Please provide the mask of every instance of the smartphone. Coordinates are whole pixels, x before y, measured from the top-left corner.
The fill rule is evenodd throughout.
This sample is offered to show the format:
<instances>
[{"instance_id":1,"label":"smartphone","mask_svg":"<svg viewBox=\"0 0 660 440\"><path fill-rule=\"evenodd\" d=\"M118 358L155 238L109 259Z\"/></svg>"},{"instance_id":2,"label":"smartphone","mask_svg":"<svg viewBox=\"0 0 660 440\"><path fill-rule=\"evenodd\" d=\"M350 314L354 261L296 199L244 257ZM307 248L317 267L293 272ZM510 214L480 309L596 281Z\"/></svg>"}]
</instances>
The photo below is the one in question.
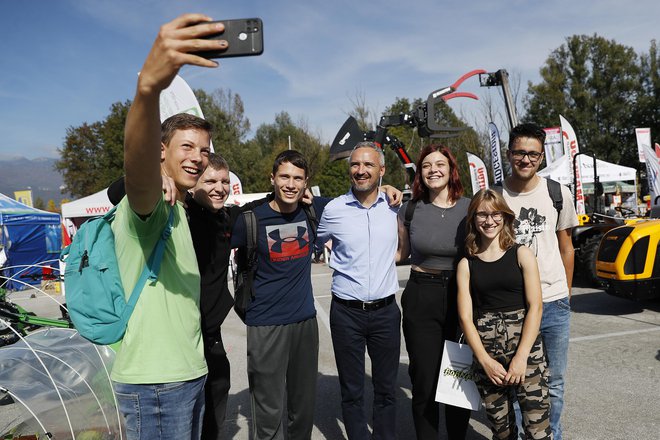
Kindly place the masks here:
<instances>
[{"instance_id":1,"label":"smartphone","mask_svg":"<svg viewBox=\"0 0 660 440\"><path fill-rule=\"evenodd\" d=\"M220 20L212 23L223 23L225 27L224 32L203 37L205 39L210 39L225 40L229 43L227 49L223 50L195 52L195 54L209 59L214 58L219 58L249 56L261 55L263 52L263 24L261 19L257 18L249 18L245 19Z\"/></svg>"}]
</instances>

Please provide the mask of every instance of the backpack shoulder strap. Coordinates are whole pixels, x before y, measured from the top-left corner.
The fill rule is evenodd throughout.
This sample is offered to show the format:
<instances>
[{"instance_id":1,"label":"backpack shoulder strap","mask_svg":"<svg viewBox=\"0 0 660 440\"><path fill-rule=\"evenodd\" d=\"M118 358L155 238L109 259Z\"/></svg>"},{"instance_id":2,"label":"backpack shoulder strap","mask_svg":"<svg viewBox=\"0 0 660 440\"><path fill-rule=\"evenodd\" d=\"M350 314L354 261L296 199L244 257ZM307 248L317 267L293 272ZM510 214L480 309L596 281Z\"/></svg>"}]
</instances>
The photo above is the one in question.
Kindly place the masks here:
<instances>
[{"instance_id":1,"label":"backpack shoulder strap","mask_svg":"<svg viewBox=\"0 0 660 440\"><path fill-rule=\"evenodd\" d=\"M563 206L563 197L560 183L554 180L547 178L548 192L553 204L553 206L557 212L557 225L559 222L559 217L561 213Z\"/></svg>"},{"instance_id":2,"label":"backpack shoulder strap","mask_svg":"<svg viewBox=\"0 0 660 440\"><path fill-rule=\"evenodd\" d=\"M309 222L312 234L314 240L309 241L315 241L319 222L317 216L315 208L313 202L312 204L308 204L302 203L302 207L306 215Z\"/></svg>"},{"instance_id":3,"label":"backpack shoulder strap","mask_svg":"<svg viewBox=\"0 0 660 440\"><path fill-rule=\"evenodd\" d=\"M404 226L405 226L408 231L414 215L414 213L417 204L417 200L414 201L409 199L404 216Z\"/></svg>"},{"instance_id":4,"label":"backpack shoulder strap","mask_svg":"<svg viewBox=\"0 0 660 440\"><path fill-rule=\"evenodd\" d=\"M148 280L154 282L157 280L161 265L166 243L170 236L173 228L174 212L174 208L171 206L167 222L154 249L151 254L128 300L122 316L123 320L127 323L139 298L144 286Z\"/></svg>"},{"instance_id":5,"label":"backpack shoulder strap","mask_svg":"<svg viewBox=\"0 0 660 440\"><path fill-rule=\"evenodd\" d=\"M553 203L553 205L557 212L560 213L563 207L563 197L561 189L561 184L555 180L549 179L545 179L547 180L548 188L549 195Z\"/></svg>"},{"instance_id":6,"label":"backpack shoulder strap","mask_svg":"<svg viewBox=\"0 0 660 440\"><path fill-rule=\"evenodd\" d=\"M252 210L247 210L242 213L245 222L246 228L246 247L249 265L251 266L256 260L257 249L258 243L258 227L257 220L256 216Z\"/></svg>"}]
</instances>

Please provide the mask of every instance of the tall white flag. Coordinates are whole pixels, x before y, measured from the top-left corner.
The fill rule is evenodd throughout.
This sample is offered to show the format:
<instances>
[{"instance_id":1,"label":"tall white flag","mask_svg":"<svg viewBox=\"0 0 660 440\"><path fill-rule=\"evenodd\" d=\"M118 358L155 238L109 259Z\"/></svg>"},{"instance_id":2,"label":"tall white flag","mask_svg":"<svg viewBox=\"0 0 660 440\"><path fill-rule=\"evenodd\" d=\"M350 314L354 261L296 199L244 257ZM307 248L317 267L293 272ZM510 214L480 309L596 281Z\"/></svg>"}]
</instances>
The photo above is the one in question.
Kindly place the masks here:
<instances>
[{"instance_id":1,"label":"tall white flag","mask_svg":"<svg viewBox=\"0 0 660 440\"><path fill-rule=\"evenodd\" d=\"M645 161L647 170L648 185L651 198L651 206L654 206L656 197L660 195L660 159L651 148L649 144L643 147L642 153L645 157Z\"/></svg>"},{"instance_id":2,"label":"tall white flag","mask_svg":"<svg viewBox=\"0 0 660 440\"><path fill-rule=\"evenodd\" d=\"M578 166L574 166L575 158L576 155L579 151L579 146L575 132L569 122L564 117L560 115L560 119L562 132L562 137L564 145L564 151L569 154L570 159L569 163L571 176L575 175L574 185L573 189L576 200L576 210L577 214L585 214L584 196L580 172L581 166L581 158L577 158L579 162Z\"/></svg>"},{"instance_id":3,"label":"tall white flag","mask_svg":"<svg viewBox=\"0 0 660 440\"><path fill-rule=\"evenodd\" d=\"M497 184L503 181L504 177L500 143L499 134L498 130L496 126L493 122L488 123L489 133L489 137L491 153L491 159L493 174L494 184Z\"/></svg>"},{"instance_id":4,"label":"tall white flag","mask_svg":"<svg viewBox=\"0 0 660 440\"><path fill-rule=\"evenodd\" d=\"M650 128L636 128L635 130L638 149L639 161L643 163L645 162L645 147L651 148L651 133Z\"/></svg>"},{"instance_id":5,"label":"tall white flag","mask_svg":"<svg viewBox=\"0 0 660 440\"><path fill-rule=\"evenodd\" d=\"M546 133L546 137L544 145L544 150L546 162L546 166L549 166L564 155L564 150L562 144L562 132L561 127L552 127L548 128L543 128Z\"/></svg>"},{"instance_id":6,"label":"tall white flag","mask_svg":"<svg viewBox=\"0 0 660 440\"><path fill-rule=\"evenodd\" d=\"M472 191L473 195L481 189L488 188L488 181L487 170L485 165L481 158L471 153L466 152L468 159L472 185Z\"/></svg>"}]
</instances>

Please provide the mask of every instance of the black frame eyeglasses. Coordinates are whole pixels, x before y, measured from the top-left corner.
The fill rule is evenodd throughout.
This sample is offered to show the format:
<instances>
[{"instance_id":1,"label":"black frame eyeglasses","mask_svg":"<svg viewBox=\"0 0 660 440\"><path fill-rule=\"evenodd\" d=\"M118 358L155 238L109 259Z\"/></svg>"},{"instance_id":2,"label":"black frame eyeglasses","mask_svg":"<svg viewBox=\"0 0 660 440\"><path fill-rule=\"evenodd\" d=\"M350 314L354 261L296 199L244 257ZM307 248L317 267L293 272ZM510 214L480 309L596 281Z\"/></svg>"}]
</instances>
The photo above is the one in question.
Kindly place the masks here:
<instances>
[{"instance_id":1,"label":"black frame eyeglasses","mask_svg":"<svg viewBox=\"0 0 660 440\"><path fill-rule=\"evenodd\" d=\"M512 158L519 161L522 160L526 157L532 162L536 162L540 160L543 155L543 152L534 151L516 150L511 150Z\"/></svg>"},{"instance_id":2,"label":"black frame eyeglasses","mask_svg":"<svg viewBox=\"0 0 660 440\"><path fill-rule=\"evenodd\" d=\"M481 222L485 222L488 218L489 216L494 222L498 223L502 222L504 216L502 211L496 211L490 212L480 211L475 213L475 217L477 221Z\"/></svg>"}]
</instances>

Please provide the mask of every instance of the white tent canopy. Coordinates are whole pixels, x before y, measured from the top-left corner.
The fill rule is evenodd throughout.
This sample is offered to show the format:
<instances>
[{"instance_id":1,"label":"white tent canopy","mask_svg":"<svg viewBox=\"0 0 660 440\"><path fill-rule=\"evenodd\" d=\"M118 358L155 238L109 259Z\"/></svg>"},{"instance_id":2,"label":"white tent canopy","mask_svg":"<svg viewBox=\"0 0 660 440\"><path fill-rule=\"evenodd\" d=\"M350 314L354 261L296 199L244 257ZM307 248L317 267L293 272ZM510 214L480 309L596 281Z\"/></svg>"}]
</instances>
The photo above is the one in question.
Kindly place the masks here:
<instances>
[{"instance_id":1,"label":"white tent canopy","mask_svg":"<svg viewBox=\"0 0 660 440\"><path fill-rule=\"evenodd\" d=\"M600 182L631 181L636 181L636 169L619 165L596 159L597 174ZM572 183L573 175L573 169L572 164L568 155L564 155L549 166L538 172L539 175L555 180L563 184L568 185ZM580 162L580 176L583 183L594 183L593 157L582 155L577 158Z\"/></svg>"}]
</instances>

